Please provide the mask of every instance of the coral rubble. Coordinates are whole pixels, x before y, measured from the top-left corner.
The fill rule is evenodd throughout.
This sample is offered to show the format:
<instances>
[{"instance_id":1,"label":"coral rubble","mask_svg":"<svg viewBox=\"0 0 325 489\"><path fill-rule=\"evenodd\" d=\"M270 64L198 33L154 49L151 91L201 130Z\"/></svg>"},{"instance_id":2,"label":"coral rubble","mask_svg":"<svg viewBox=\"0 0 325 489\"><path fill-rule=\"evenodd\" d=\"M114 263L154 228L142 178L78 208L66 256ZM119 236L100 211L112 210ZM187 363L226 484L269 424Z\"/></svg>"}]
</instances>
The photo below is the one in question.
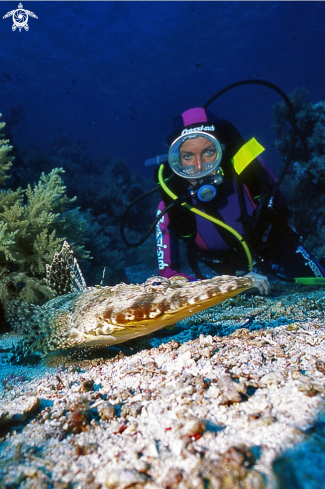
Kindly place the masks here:
<instances>
[{"instance_id":1,"label":"coral rubble","mask_svg":"<svg viewBox=\"0 0 325 489\"><path fill-rule=\"evenodd\" d=\"M6 376L0 396L1 446L0 477L5 487L40 487L92 489L124 489L128 487L155 489L198 489L211 488L240 489L321 488L325 477L324 448L324 347L324 312L321 307L323 292L296 287L300 292L273 299L250 298L248 311L242 295L219 306L197 316L196 334L188 336L187 331L196 327L186 319L187 329L183 329L183 342L178 341L179 335L166 342L148 338L140 345L133 342L128 351L108 355L108 351L97 350L96 359L73 359L63 355L52 359L52 372L31 379ZM256 320L253 331L247 320L253 313ZM267 315L266 304L273 307L271 313ZM199 334L209 328L211 333Z\"/></svg>"}]
</instances>

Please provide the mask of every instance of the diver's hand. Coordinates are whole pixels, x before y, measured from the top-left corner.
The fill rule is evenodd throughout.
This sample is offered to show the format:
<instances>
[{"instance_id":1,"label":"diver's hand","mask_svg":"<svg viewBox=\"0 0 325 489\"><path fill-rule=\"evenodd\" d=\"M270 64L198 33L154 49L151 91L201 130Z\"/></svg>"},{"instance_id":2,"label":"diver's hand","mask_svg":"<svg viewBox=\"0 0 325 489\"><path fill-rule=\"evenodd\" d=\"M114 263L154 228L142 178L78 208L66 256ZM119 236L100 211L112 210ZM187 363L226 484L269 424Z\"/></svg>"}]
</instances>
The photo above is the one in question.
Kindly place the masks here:
<instances>
[{"instance_id":1,"label":"diver's hand","mask_svg":"<svg viewBox=\"0 0 325 489\"><path fill-rule=\"evenodd\" d=\"M253 278L254 282L254 284L251 288L246 291L246 293L253 293L255 288L260 294L265 295L263 294L268 295L270 292L271 288L267 277L263 275L258 274L254 272L251 272L244 276Z\"/></svg>"}]
</instances>

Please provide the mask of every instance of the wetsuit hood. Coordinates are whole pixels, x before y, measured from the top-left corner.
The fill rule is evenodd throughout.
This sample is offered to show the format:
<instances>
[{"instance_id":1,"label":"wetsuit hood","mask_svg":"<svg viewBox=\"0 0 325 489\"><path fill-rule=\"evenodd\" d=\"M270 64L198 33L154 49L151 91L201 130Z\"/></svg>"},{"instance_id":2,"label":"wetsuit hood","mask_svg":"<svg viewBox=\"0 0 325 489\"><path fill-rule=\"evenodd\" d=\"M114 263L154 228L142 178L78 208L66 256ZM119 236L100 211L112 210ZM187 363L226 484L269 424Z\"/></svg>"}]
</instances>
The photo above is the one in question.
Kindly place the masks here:
<instances>
[{"instance_id":1,"label":"wetsuit hood","mask_svg":"<svg viewBox=\"0 0 325 489\"><path fill-rule=\"evenodd\" d=\"M212 135L222 142L225 136L222 121L216 115L202 107L198 107L187 110L175 118L171 133L167 139L168 144L170 145L181 135L184 130L196 129L198 131L202 131Z\"/></svg>"}]
</instances>

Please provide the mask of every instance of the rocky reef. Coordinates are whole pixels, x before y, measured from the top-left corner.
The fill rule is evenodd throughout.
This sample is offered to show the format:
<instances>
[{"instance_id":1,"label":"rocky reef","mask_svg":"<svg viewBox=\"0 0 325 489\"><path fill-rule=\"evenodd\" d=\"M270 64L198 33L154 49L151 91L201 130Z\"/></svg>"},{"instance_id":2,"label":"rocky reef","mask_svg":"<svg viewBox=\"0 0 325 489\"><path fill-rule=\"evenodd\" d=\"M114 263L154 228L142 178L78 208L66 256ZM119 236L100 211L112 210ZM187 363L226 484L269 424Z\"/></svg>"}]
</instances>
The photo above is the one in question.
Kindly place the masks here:
<instances>
[{"instance_id":1,"label":"rocky reef","mask_svg":"<svg viewBox=\"0 0 325 489\"><path fill-rule=\"evenodd\" d=\"M325 264L325 196L324 192L325 176L325 102L312 103L308 101L308 92L302 88L294 91L289 96L295 110L297 121L297 144L293 159L282 185L288 198L289 207L292 214L292 223L303 238L305 246L313 252L323 265ZM275 142L275 146L284 159L288 156L292 134L289 118L288 110L284 103L278 103L273 107L274 123L277 138Z\"/></svg>"}]
</instances>

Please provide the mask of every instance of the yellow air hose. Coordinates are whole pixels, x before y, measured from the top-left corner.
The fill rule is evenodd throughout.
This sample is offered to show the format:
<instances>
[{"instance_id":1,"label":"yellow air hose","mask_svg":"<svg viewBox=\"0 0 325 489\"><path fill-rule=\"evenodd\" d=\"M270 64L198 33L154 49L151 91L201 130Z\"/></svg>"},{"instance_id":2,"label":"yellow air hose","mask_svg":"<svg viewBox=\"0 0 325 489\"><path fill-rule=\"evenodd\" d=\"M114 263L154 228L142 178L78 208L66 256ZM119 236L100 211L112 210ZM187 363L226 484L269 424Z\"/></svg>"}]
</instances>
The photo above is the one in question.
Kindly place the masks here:
<instances>
[{"instance_id":1,"label":"yellow air hose","mask_svg":"<svg viewBox=\"0 0 325 489\"><path fill-rule=\"evenodd\" d=\"M199 210L184 201L181 205L204 218L209 220L214 223L226 229L236 237L243 247L245 251L248 261L250 273L253 271L253 263L251 254L248 246L243 237L235 230L221 221ZM163 179L163 175L164 165L162 164L159 168L158 176L159 182L164 190L174 201L177 197L166 185Z\"/></svg>"}]
</instances>

